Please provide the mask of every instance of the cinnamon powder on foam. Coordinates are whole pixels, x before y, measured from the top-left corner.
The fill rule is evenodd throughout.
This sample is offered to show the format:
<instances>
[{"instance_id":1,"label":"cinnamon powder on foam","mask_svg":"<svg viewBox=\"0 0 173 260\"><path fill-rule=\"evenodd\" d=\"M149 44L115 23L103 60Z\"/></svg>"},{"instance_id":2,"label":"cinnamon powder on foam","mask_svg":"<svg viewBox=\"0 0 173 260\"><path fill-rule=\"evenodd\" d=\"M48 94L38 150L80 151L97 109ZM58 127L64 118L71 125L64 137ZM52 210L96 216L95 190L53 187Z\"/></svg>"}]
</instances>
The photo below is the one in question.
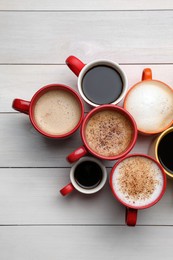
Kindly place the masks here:
<instances>
[{"instance_id":1,"label":"cinnamon powder on foam","mask_svg":"<svg viewBox=\"0 0 173 260\"><path fill-rule=\"evenodd\" d=\"M95 114L90 118L88 122L85 130L85 134L87 142L91 149L98 153L99 154L106 156L115 156L122 153L126 150L130 143L132 139L133 131L131 123L125 116L120 113L116 111L110 110L105 110L99 112Z\"/></svg>"},{"instance_id":2,"label":"cinnamon powder on foam","mask_svg":"<svg viewBox=\"0 0 173 260\"><path fill-rule=\"evenodd\" d=\"M120 187L120 191L124 194L128 194L126 196L127 199L140 200L145 200L150 198L154 191L157 185L158 186L159 185L159 181L156 177L157 173L153 166L153 162L149 159L138 156L139 157L131 157L125 160L120 164L119 169L118 186Z\"/></svg>"}]
</instances>

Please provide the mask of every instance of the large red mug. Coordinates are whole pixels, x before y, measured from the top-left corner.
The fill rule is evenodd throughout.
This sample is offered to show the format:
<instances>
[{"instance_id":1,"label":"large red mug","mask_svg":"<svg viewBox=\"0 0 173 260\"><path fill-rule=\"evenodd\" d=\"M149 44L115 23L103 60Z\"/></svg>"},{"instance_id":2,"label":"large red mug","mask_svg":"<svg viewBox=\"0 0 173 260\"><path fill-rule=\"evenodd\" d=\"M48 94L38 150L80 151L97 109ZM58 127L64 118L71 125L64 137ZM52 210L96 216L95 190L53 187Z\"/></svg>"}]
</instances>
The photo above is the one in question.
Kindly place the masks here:
<instances>
[{"instance_id":1,"label":"large red mug","mask_svg":"<svg viewBox=\"0 0 173 260\"><path fill-rule=\"evenodd\" d=\"M88 113L83 122L81 126L81 137L84 144L69 155L68 154L67 160L70 162L74 162L88 153L90 153L96 157L106 160L116 160L124 156L129 153L134 146L136 142L137 136L137 127L135 122L132 116L126 111L122 108L114 105L102 105L96 108L95 108Z\"/></svg>"},{"instance_id":2,"label":"large red mug","mask_svg":"<svg viewBox=\"0 0 173 260\"><path fill-rule=\"evenodd\" d=\"M60 84L51 84L46 86L45 86L37 91L30 101L19 99L14 99L12 107L16 110L23 113L28 114L31 122L34 127L38 132L47 137L59 139L67 137L73 134L80 126L84 116L84 107L81 99L77 92L71 88L67 86Z\"/></svg>"},{"instance_id":3,"label":"large red mug","mask_svg":"<svg viewBox=\"0 0 173 260\"><path fill-rule=\"evenodd\" d=\"M135 226L137 221L137 214L138 210L148 208L156 204L162 197L166 189L166 175L161 165L155 160L151 157L141 154L132 154L123 158L116 163L112 169L110 176L110 185L112 192L117 200L126 207L125 221L128 226Z\"/></svg>"},{"instance_id":4,"label":"large red mug","mask_svg":"<svg viewBox=\"0 0 173 260\"><path fill-rule=\"evenodd\" d=\"M123 99L125 95L127 90L128 84L127 76L118 63L110 60L96 60L89 63L85 64L75 56L70 56L66 59L66 63L68 66L78 78L78 89L81 96L88 104L94 107L105 104L117 104Z\"/></svg>"}]
</instances>

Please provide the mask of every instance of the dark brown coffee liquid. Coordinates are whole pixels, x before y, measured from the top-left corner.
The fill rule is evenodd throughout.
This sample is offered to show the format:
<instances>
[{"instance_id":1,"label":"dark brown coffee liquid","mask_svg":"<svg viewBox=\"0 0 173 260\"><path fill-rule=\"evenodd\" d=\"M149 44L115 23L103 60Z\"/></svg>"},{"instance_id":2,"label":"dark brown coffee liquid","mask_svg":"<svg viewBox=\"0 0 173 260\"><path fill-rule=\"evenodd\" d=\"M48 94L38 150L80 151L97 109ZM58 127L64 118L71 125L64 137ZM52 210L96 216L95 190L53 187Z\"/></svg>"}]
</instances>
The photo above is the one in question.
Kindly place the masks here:
<instances>
[{"instance_id":1,"label":"dark brown coffee liquid","mask_svg":"<svg viewBox=\"0 0 173 260\"><path fill-rule=\"evenodd\" d=\"M164 168L168 171L173 174L173 152L172 154L173 146L173 132L169 132L171 133L166 134L161 140L158 146L158 157L160 162Z\"/></svg>"},{"instance_id":2,"label":"dark brown coffee liquid","mask_svg":"<svg viewBox=\"0 0 173 260\"><path fill-rule=\"evenodd\" d=\"M121 94L123 90L123 84L122 79L119 73L114 69L108 66L100 65L99 65L92 68L84 75L82 83L82 87L84 95L92 102L99 105L104 104L108 104L113 102L118 99Z\"/></svg>"},{"instance_id":3,"label":"dark brown coffee liquid","mask_svg":"<svg viewBox=\"0 0 173 260\"><path fill-rule=\"evenodd\" d=\"M77 166L74 173L74 177L78 185L82 187L82 188L89 189L96 188L94 187L98 186L102 179L102 170L98 164L92 161L85 161L77 165Z\"/></svg>"}]
</instances>

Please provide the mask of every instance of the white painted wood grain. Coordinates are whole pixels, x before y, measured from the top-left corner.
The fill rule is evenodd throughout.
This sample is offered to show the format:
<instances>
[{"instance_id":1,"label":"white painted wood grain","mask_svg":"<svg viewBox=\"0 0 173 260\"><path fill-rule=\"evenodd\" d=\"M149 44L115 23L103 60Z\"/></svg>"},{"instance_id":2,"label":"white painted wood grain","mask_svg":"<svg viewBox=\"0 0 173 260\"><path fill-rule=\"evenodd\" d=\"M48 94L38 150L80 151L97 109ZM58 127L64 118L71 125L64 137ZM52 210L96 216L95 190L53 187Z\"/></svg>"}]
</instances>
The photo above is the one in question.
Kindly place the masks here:
<instances>
[{"instance_id":1,"label":"white painted wood grain","mask_svg":"<svg viewBox=\"0 0 173 260\"><path fill-rule=\"evenodd\" d=\"M132 1L126 0L120 0L122 1L116 0L94 0L96 1L90 0L86 1L72 0L57 1L51 0L44 0L40 1L30 0L31 1L25 0L12 0L14 1L6 0L1 0L0 3L0 10L54 10L52 11L59 10L113 10L136 10L141 9L139 10L154 9L172 9L173 7L173 2L170 0L164 0L166 1L158 0L151 1L149 0L130 0Z\"/></svg>"},{"instance_id":2,"label":"white painted wood grain","mask_svg":"<svg viewBox=\"0 0 173 260\"><path fill-rule=\"evenodd\" d=\"M0 90L1 101L0 112L15 112L11 106L14 98L20 98L30 100L36 91L40 88L48 84L53 83L58 83L67 85L71 87L77 91L77 78L70 70L66 65L9 65L0 65L0 72L1 92ZM141 65L124 65L120 65L127 75L129 83L129 87L140 81L143 69L147 67L151 68L153 72L153 79L157 79L162 81L173 87L173 76L172 78L173 65L153 65L149 64ZM85 104L85 111L88 111L92 108ZM85 56L84 61L88 58Z\"/></svg>"},{"instance_id":3,"label":"white painted wood grain","mask_svg":"<svg viewBox=\"0 0 173 260\"><path fill-rule=\"evenodd\" d=\"M115 60L120 63L171 63L173 50L173 28L172 23L173 11L152 11L146 12L126 11L108 12L16 12L0 12L0 33L1 37L0 46L0 63L37 63L41 64L46 63L64 63L65 59L71 54L76 55L87 62L101 57Z\"/></svg>"},{"instance_id":4,"label":"white painted wood grain","mask_svg":"<svg viewBox=\"0 0 173 260\"><path fill-rule=\"evenodd\" d=\"M70 153L77 148L82 145L82 142L78 131L72 136L67 139L61 140L55 140L47 138L41 135L33 128L27 115L17 113L15 114L0 114L0 142L1 146L0 153L0 167L64 167L69 166L65 158ZM149 145L153 137L139 136L137 143L131 152L147 153L148 151ZM106 166L110 166L114 164L114 161L110 162L105 162Z\"/></svg>"},{"instance_id":5,"label":"white painted wood grain","mask_svg":"<svg viewBox=\"0 0 173 260\"><path fill-rule=\"evenodd\" d=\"M75 191L66 197L62 197L59 192L60 189L70 182L69 176L70 168L59 168L15 169L1 169L0 170L0 225L49 225L47 224L55 225L125 225L125 209L113 196L110 189L108 180L103 189L94 195L85 195ZM173 225L173 196L172 192L173 188L173 181L169 180L166 192L161 201L151 208L139 211L137 225ZM111 168L107 168L108 176Z\"/></svg>"},{"instance_id":6,"label":"white painted wood grain","mask_svg":"<svg viewBox=\"0 0 173 260\"><path fill-rule=\"evenodd\" d=\"M64 84L69 86L77 91L77 78L66 65L16 65L18 66L12 65L0 65L0 81L2 86L1 90L2 104L1 102L0 112L16 112L12 108L12 102L14 98L20 98L30 100L36 91L42 87L49 84L54 83ZM90 109L86 104L86 112Z\"/></svg>"},{"instance_id":7,"label":"white painted wood grain","mask_svg":"<svg viewBox=\"0 0 173 260\"><path fill-rule=\"evenodd\" d=\"M107 259L111 260L118 259L128 260L130 258L135 260L142 259L140 260L151 259L159 259L172 260L172 249L173 227L138 227L136 228L120 227L56 227L0 227L0 235L1 239L0 248L1 259L6 260L12 259L15 260L36 260L59 259L86 260L90 259L103 260Z\"/></svg>"},{"instance_id":8,"label":"white painted wood grain","mask_svg":"<svg viewBox=\"0 0 173 260\"><path fill-rule=\"evenodd\" d=\"M150 66L153 70L153 77L173 86L172 70L173 36L172 20L173 16L173 1L125 0L93 0L84 1L74 0L55 1L51 0L34 1L8 0L0 0L0 80L1 84L0 89L0 200L0 260L22 260L73 259L77 260L96 259L145 259L172 260L173 218L173 181L169 180L165 196L158 204L151 208L139 212L138 225L148 225L131 228L124 226L124 207L115 200L110 191L108 182L103 190L93 196L86 196L75 192L67 197L61 197L58 190L69 181L70 166L65 159L66 155L82 144L78 131L72 138L60 141L51 140L43 137L34 130L26 116L18 113L12 113L11 105L13 98L18 97L30 99L35 91L44 85L55 82L67 84L76 89L76 78L68 68L64 65L66 57L72 54L76 55L86 63L98 58L112 59L119 63L123 63L122 67L126 71L129 81L129 87L140 79L142 68ZM147 153L152 137L139 136L138 141L132 152ZM108 175L113 162L104 162L108 167ZM86 112L90 109L87 105ZM149 63L157 64L149 66Z\"/></svg>"}]
</instances>

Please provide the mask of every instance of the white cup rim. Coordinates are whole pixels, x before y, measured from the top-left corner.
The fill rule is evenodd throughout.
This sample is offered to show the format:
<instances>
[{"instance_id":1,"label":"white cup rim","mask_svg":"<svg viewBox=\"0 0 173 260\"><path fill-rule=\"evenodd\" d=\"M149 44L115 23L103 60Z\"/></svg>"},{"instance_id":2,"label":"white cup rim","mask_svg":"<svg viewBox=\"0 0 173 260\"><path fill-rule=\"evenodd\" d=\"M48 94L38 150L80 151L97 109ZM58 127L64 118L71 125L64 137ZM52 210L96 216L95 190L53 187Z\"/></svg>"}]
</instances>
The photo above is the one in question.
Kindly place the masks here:
<instances>
[{"instance_id":1,"label":"white cup rim","mask_svg":"<svg viewBox=\"0 0 173 260\"><path fill-rule=\"evenodd\" d=\"M125 73L122 69L119 64L111 60L101 59L97 60L95 60L85 65L80 72L79 76L78 77L78 81L77 83L79 92L81 96L85 101L86 102L90 105L94 107L100 106L98 105L100 104L96 104L89 100L84 94L82 90L82 80L87 71L93 67L99 65L106 65L115 69L116 70L117 70L121 77L123 82L123 90L121 94L118 99L111 103L109 104L117 104L123 99L126 94L128 86L128 81L127 77Z\"/></svg>"},{"instance_id":2,"label":"white cup rim","mask_svg":"<svg viewBox=\"0 0 173 260\"><path fill-rule=\"evenodd\" d=\"M70 179L72 184L75 188L77 190L82 193L87 194L92 194L97 192L101 189L102 189L106 182L107 178L107 172L105 166L97 159L92 157L86 156L81 158L72 166L72 167L70 171ZM92 161L98 164L102 170L102 172L103 176L101 181L97 187L91 189L87 189L83 188L77 184L74 178L74 172L77 166L78 165L82 162L84 162L85 161Z\"/></svg>"}]
</instances>

